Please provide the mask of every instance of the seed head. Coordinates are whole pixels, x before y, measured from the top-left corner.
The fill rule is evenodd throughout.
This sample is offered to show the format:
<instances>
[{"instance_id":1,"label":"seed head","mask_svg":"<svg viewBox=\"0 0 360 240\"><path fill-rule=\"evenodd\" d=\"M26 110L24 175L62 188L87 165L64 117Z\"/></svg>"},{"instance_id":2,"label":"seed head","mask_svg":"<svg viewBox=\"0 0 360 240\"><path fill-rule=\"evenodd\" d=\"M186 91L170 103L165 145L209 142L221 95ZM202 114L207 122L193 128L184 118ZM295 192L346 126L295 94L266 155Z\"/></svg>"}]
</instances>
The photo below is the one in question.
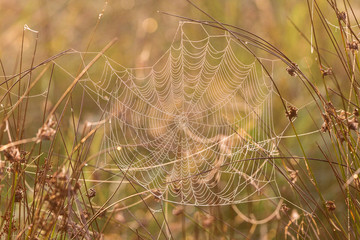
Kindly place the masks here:
<instances>
[{"instance_id":1,"label":"seed head","mask_svg":"<svg viewBox=\"0 0 360 240\"><path fill-rule=\"evenodd\" d=\"M280 210L282 211L280 212L286 213L290 210L289 206L288 208L287 205L283 203L281 206Z\"/></svg>"},{"instance_id":2,"label":"seed head","mask_svg":"<svg viewBox=\"0 0 360 240\"><path fill-rule=\"evenodd\" d=\"M292 63L292 65L286 68L286 70L290 76L295 76L296 74L297 69L298 71L298 65L296 63Z\"/></svg>"},{"instance_id":3,"label":"seed head","mask_svg":"<svg viewBox=\"0 0 360 240\"><path fill-rule=\"evenodd\" d=\"M8 147L8 148L4 150L4 154L6 158L6 159L12 163L18 163L22 162L22 156L18 148L16 147Z\"/></svg>"},{"instance_id":4,"label":"seed head","mask_svg":"<svg viewBox=\"0 0 360 240\"><path fill-rule=\"evenodd\" d=\"M327 68L325 69L321 68L321 70L320 70L323 77L330 75L334 74L333 73L332 68Z\"/></svg>"},{"instance_id":5,"label":"seed head","mask_svg":"<svg viewBox=\"0 0 360 240\"><path fill-rule=\"evenodd\" d=\"M24 190L20 187L19 186L15 192L15 194L14 198L15 202L21 202L22 198L23 200Z\"/></svg>"},{"instance_id":6,"label":"seed head","mask_svg":"<svg viewBox=\"0 0 360 240\"><path fill-rule=\"evenodd\" d=\"M289 174L290 179L293 184L295 184L298 178L298 170L293 170L289 169L290 173Z\"/></svg>"},{"instance_id":7,"label":"seed head","mask_svg":"<svg viewBox=\"0 0 360 240\"><path fill-rule=\"evenodd\" d=\"M336 208L335 202L333 201L327 201L326 200L325 205L328 211L332 211L331 212L335 210Z\"/></svg>"},{"instance_id":8,"label":"seed head","mask_svg":"<svg viewBox=\"0 0 360 240\"><path fill-rule=\"evenodd\" d=\"M354 40L351 42L347 43L347 49L353 52L357 52L359 49L359 42L355 40Z\"/></svg>"},{"instance_id":9,"label":"seed head","mask_svg":"<svg viewBox=\"0 0 360 240\"><path fill-rule=\"evenodd\" d=\"M292 106L289 105L287 111L286 110L286 115L291 122L292 120L293 119L297 117L297 115L298 109L296 107Z\"/></svg>"},{"instance_id":10,"label":"seed head","mask_svg":"<svg viewBox=\"0 0 360 240\"><path fill-rule=\"evenodd\" d=\"M95 189L91 188L89 190L88 197L91 198L92 198L96 196L96 192Z\"/></svg>"},{"instance_id":11,"label":"seed head","mask_svg":"<svg viewBox=\"0 0 360 240\"><path fill-rule=\"evenodd\" d=\"M41 142L43 140L52 140L52 139L56 132L56 130L54 129L56 125L56 121L55 121L53 116L51 116L49 120L39 129L36 138L37 136L37 143Z\"/></svg>"},{"instance_id":12,"label":"seed head","mask_svg":"<svg viewBox=\"0 0 360 240\"><path fill-rule=\"evenodd\" d=\"M338 12L337 16L338 14L338 19L341 21L346 22L347 18L347 14L343 11L342 12Z\"/></svg>"}]
</instances>

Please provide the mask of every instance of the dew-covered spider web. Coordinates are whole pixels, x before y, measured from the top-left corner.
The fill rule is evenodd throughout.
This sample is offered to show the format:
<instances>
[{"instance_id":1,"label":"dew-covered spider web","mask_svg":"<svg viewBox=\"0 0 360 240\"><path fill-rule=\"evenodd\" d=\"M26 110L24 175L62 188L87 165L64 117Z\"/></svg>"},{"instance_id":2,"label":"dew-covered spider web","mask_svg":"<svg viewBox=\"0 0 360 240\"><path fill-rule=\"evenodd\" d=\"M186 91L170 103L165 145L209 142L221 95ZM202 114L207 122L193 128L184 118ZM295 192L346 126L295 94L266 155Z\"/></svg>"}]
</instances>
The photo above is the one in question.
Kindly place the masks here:
<instances>
[{"instance_id":1,"label":"dew-covered spider web","mask_svg":"<svg viewBox=\"0 0 360 240\"><path fill-rule=\"evenodd\" d=\"M104 113L103 122L104 132L103 149L107 150L106 159L102 157L100 161L115 161L118 168L132 180L160 199L183 204L203 206L235 204L273 199L280 199L281 195L276 182L274 161L271 157L277 155L277 145L286 126L278 133L274 126L273 99L276 95L271 79L274 61L261 58L257 60L246 48L230 35L223 32L211 35L204 26L200 24L181 22L172 44L162 57L152 67L136 68L126 68L104 55L105 62L101 78L81 80L81 84L99 107L100 112Z\"/></svg>"}]
</instances>

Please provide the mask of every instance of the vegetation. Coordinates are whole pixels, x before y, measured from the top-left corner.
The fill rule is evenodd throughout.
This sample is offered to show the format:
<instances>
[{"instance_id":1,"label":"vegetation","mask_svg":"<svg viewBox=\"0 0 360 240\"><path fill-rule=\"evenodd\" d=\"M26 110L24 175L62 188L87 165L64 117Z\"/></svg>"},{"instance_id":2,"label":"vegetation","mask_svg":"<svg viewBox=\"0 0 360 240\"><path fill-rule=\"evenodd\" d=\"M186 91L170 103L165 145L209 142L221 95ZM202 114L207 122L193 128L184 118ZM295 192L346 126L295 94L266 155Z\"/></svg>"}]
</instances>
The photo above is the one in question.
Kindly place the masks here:
<instances>
[{"instance_id":1,"label":"vegetation","mask_svg":"<svg viewBox=\"0 0 360 240\"><path fill-rule=\"evenodd\" d=\"M360 239L360 220L359 95L360 64L359 59L360 35L360 5L357 1L339 0L243 1L175 1L170 5L168 1L149 1L123 0L91 3L87 1L0 1L2 12L0 55L1 74L0 85L0 160L0 239L302 239ZM252 201L223 203L218 200L202 200L204 205L183 196L181 185L187 179L153 179L149 185L144 184L147 174L152 175L151 169L143 174L133 169L146 166L133 164L132 159L143 157L145 162L149 149L142 148L135 153L117 142L136 143L135 134L122 135L124 139L114 140L117 136L108 133L106 128L125 111L115 104L108 106L113 96L102 91L94 82L108 79L112 82L109 88L116 89L116 74L107 75L110 58L127 67L134 67L144 72L171 47L179 20L203 25L209 32L224 33L254 61L259 65L275 94L273 115L274 131L281 132L281 137L271 153L257 143L255 137L256 128L249 132L231 125L231 131L236 137L235 145L240 143L256 149L256 154L235 155L224 138L227 134L212 136L216 151L232 155L233 163L215 159L208 170L198 173L190 167L186 168L188 178L197 180L195 187L216 182L214 190L220 196L219 182L230 182L231 177L222 178L217 174L222 169L242 161L256 169L255 162L264 161L265 170L255 177L259 181L274 169L276 180L269 180L253 194L253 170L231 172L231 176L240 175L249 182L247 192ZM186 133L186 118L168 120L180 128ZM157 188L157 182L167 184L174 196L166 195ZM127 100L138 112L138 98L132 97ZM122 75L128 69L117 65L112 71ZM200 38L201 33L196 30L191 32L193 39ZM280 194L273 197L267 187L268 181L271 190ZM139 121L131 116L122 122ZM155 136L162 129L149 133ZM223 118L224 126L231 120ZM266 195L264 201L257 195ZM271 72L267 63L273 64ZM166 145L166 138L160 143Z\"/></svg>"}]
</instances>

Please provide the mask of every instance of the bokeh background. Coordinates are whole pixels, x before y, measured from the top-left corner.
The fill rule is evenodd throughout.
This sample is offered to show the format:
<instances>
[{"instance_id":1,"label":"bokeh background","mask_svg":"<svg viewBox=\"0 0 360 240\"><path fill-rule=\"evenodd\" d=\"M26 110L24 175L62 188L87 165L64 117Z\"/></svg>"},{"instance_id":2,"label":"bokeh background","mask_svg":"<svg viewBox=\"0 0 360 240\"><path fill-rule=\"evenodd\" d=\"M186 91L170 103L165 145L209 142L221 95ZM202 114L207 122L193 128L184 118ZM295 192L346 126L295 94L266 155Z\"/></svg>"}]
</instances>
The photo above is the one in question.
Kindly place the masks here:
<instances>
[{"instance_id":1,"label":"bokeh background","mask_svg":"<svg viewBox=\"0 0 360 240\"><path fill-rule=\"evenodd\" d=\"M68 49L74 49L80 52L98 52L116 36L118 41L105 54L125 67L138 67L151 66L170 46L181 19L162 13L163 12L198 20L209 20L209 18L186 1L174 0L116 0L111 1L65 0L52 1L48 0L14 0L10 1L0 0L0 57L7 75L15 74L19 71L22 45L23 46L22 69L30 68L35 49L34 66L52 56ZM253 0L249 1L229 0L198 0L195 4L219 21L245 29L264 38L282 51L303 70L314 84L318 84L321 92L325 93L320 74L317 55L311 52L310 42L314 41L311 28L311 18L312 12L304 0ZM310 96L301 82L288 75L284 65L279 64L275 80L285 98L302 110L294 124L300 133L307 133L320 129L322 123L321 116L314 105ZM320 178L319 184L329 190L325 193L329 199L336 199L338 188L332 186L336 179L324 173L329 171L329 165L314 163L315 175ZM325 49L326 65L333 68L341 77L342 72L329 42L322 38L322 28L316 30L319 49ZM311 157L321 157L316 144L323 141L320 132L303 137L303 146ZM50 102L55 101L61 94L60 89L66 89L72 79L57 75L54 79L54 87L50 89ZM281 147L293 155L301 155L301 151L295 137L283 140ZM131 227L136 228L134 225L148 224L155 228L154 224L144 223L152 217L140 207L132 212L139 220L144 213L144 222L130 222ZM283 106L275 106L275 118L280 130L287 122ZM67 57L63 64L67 66L74 65L75 76L80 62L78 58ZM336 24L337 18L324 1L322 8L329 9L328 22ZM97 114L96 109L89 104L85 109L89 118L95 119ZM282 189L287 197L292 198L292 192L288 185L283 185ZM241 220L233 214L233 222L245 229L250 225L241 225ZM34 111L30 111L29 118L35 120L39 117L33 106ZM354 12L360 13L360 3L353 1ZM118 236L118 232L113 229L109 231L108 238ZM98 196L98 202L105 201L109 195L107 191L103 196ZM272 226L265 231L272 232L269 236L275 236L277 230ZM180 224L174 224L175 233L181 233ZM121 225L120 233L128 233L125 226ZM74 96L74 102L81 100L81 94ZM117 221L124 224L125 220L119 215ZM39 92L47 86L46 82L39 87ZM293 131L289 128L285 135L292 135ZM189 215L194 214L195 210L189 209ZM26 24L31 30L23 31ZM95 68L91 71L103 71ZM330 81L328 87L334 87ZM335 26L332 30L337 33ZM336 38L341 39L339 33ZM310 106L304 107L308 102ZM280 180L279 183L287 183ZM228 213L226 209L221 211Z\"/></svg>"},{"instance_id":2,"label":"bokeh background","mask_svg":"<svg viewBox=\"0 0 360 240\"><path fill-rule=\"evenodd\" d=\"M122 64L128 67L150 64L156 59L169 47L180 19L157 13L161 11L199 20L209 20L206 16L185 1L170 1L130 0L108 1L36 1L0 1L2 18L0 27L1 31L1 54L9 65L14 64L21 45L21 36L23 32L23 27L26 23L30 28L39 31L37 61L69 48L73 48L79 51L85 51L91 40L88 51L98 51L116 36L120 39L109 54ZM285 1L256 0L252 1L238 1L234 0L216 1L196 1L199 7L220 21L249 30L272 42L276 46L280 46L285 51L292 49L290 54L292 58L303 56L304 51L309 51L309 46L302 41L299 33L290 23L288 19L292 20L305 34L310 35L310 25L305 23L309 23L309 14L306 4L302 1L295 0ZM23 49L32 51L34 36L27 31ZM96 27L99 19L99 14L103 14L100 21Z\"/></svg>"}]
</instances>

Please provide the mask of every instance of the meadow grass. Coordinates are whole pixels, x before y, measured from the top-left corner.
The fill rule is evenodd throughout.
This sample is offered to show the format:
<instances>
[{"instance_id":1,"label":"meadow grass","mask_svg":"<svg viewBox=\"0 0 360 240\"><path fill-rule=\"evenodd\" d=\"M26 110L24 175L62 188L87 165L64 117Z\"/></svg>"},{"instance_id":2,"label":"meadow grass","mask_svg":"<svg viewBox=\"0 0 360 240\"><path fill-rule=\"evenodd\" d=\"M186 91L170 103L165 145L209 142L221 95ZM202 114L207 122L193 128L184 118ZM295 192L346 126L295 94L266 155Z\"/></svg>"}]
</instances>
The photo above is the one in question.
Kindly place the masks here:
<instances>
[{"instance_id":1,"label":"meadow grass","mask_svg":"<svg viewBox=\"0 0 360 240\"><path fill-rule=\"evenodd\" d=\"M277 156L263 156L274 164L283 199L281 204L272 203L271 215L267 205L250 202L242 205L190 206L164 200L157 189L145 189L128 173L131 167L110 169L99 163L99 159L117 161L101 145L105 133L101 123L108 120L104 111L93 114L95 107L79 83L92 71L96 73L103 71L96 66L104 54L110 54L118 39L109 40L101 50L94 54L90 50L101 23L101 16L94 24L84 50L77 61L67 61L73 56L78 56L78 52L71 49L60 52L41 61L37 61L37 51L43 47L38 42L38 32L26 27L21 37L20 51L13 66L1 58L1 118L0 137L1 143L0 184L0 238L5 239L244 239L360 239L360 229L359 176L360 172L358 119L359 115L359 78L360 65L358 57L360 26L357 17L360 8L353 2L331 0L324 2L306 0L300 2L307 11L309 26L303 26L289 18L289 23L308 48L310 52L300 52L295 49L289 54L281 45L275 46L246 27L239 27L221 22L216 14L209 13L190 1L184 1L206 21L165 13L166 17L200 23L209 28L227 32L229 36L249 51L259 63L263 64L258 55L259 51L281 61L283 68L279 69L292 83L284 83L271 78L275 91L279 97L276 115L283 118L289 126L288 132L295 136L286 143L279 144ZM285 101L297 91L299 103L312 102L312 106L299 109ZM314 129L318 131L312 142L302 137L303 129ZM314 60L305 64L292 60L290 54ZM26 35L32 33L32 51L25 51L24 46L30 42ZM66 85L57 83L53 79L66 79ZM71 77L59 68L71 69ZM312 30L310 36L304 29ZM306 121L300 119L307 114ZM100 14L107 14L103 8Z\"/></svg>"}]
</instances>

